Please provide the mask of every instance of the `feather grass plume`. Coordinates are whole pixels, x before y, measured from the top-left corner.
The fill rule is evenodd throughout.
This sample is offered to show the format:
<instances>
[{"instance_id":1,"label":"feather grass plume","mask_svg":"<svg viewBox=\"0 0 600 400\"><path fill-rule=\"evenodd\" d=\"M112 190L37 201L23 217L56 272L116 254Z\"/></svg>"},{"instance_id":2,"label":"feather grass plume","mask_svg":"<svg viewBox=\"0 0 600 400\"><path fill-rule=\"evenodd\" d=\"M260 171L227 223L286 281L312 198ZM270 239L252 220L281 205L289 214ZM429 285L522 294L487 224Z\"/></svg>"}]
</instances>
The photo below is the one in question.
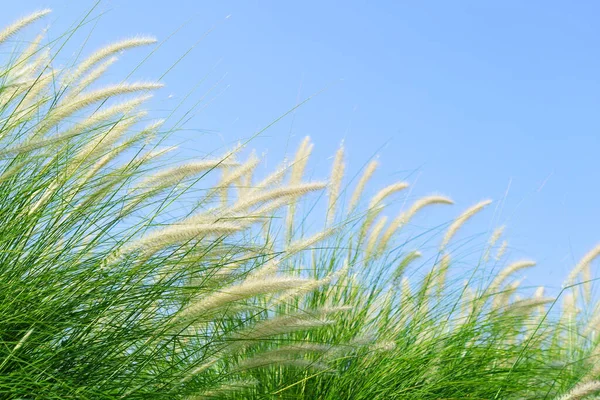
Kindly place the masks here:
<instances>
[{"instance_id":1,"label":"feather grass plume","mask_svg":"<svg viewBox=\"0 0 600 400\"><path fill-rule=\"evenodd\" d=\"M445 249L449 243L451 239L455 236L459 229L471 218L477 213L481 211L485 207L490 204L491 204L491 200L485 200L471 207L464 212L451 224L446 233L442 241L440 248Z\"/></svg>"},{"instance_id":2,"label":"feather grass plume","mask_svg":"<svg viewBox=\"0 0 600 400\"><path fill-rule=\"evenodd\" d=\"M33 13L27 16L22 18L0 31L0 44L4 42L16 33L37 20L45 16L52 11L49 9L44 9Z\"/></svg>"}]
</instances>

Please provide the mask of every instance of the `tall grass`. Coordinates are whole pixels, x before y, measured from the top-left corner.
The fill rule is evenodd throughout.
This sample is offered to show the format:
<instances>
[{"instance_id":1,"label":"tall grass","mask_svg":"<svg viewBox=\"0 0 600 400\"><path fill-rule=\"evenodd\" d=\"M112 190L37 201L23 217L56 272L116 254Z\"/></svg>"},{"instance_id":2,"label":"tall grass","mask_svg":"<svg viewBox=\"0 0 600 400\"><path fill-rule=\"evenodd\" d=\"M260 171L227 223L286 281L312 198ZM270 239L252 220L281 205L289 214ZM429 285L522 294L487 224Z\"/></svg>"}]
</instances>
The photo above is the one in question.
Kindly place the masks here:
<instances>
[{"instance_id":1,"label":"tall grass","mask_svg":"<svg viewBox=\"0 0 600 400\"><path fill-rule=\"evenodd\" d=\"M114 53L154 43L152 38L134 38L97 50L72 67L57 71L52 65L53 55L40 47L41 35L25 48L16 48L0 70L0 398L15 399L187 399L222 398L385 399L580 399L600 391L599 306L592 301L590 265L600 252L596 247L575 266L558 297L545 297L542 288L527 291L514 276L535 263L528 260L507 261L501 227L488 240L469 249L476 256L467 269L455 265L464 259L456 235L490 203L485 201L468 208L440 228L416 233L411 221L430 207L448 207L453 201L439 194L417 199L399 211L395 199L405 195L408 183L398 182L379 190L370 200L362 198L378 163L372 161L354 186L345 183L345 155L342 147L335 156L329 180L311 183L304 178L313 145L308 138L301 143L294 159L264 178L256 178L257 156L242 157L242 146L216 157L167 166L164 140L172 130L165 121L149 121L143 107L160 84L150 81L99 86L95 84L115 61ZM46 14L44 10L16 22L0 33L0 45L8 47L14 34ZM316 201L324 204L323 227L305 230L307 212ZM412 247L423 234L440 244Z\"/></svg>"}]
</instances>

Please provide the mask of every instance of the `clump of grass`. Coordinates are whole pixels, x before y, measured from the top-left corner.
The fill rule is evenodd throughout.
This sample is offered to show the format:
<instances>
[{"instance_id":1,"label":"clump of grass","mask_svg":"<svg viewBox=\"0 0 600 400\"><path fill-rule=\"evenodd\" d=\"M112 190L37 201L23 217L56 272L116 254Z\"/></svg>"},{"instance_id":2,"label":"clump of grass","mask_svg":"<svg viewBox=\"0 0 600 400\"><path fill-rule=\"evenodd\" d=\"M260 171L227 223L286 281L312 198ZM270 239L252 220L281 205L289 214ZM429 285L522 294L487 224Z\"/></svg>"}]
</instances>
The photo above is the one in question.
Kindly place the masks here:
<instances>
[{"instance_id":1,"label":"clump of grass","mask_svg":"<svg viewBox=\"0 0 600 400\"><path fill-rule=\"evenodd\" d=\"M114 53L154 44L151 38L134 38L104 47L69 69L56 71L38 36L27 48L16 52L0 70L0 283L0 393L3 398L171 399L176 398L431 399L485 398L490 399L579 399L599 392L600 348L598 337L600 306L593 304L589 286L576 283L591 276L590 266L600 252L595 248L575 266L557 297L545 297L542 289L527 292L512 276L535 263L523 260L506 264L506 241L497 246L504 228L495 230L462 277L454 266L463 257L455 244L461 229L490 203L486 200L467 209L442 230L412 233L409 224L427 205L451 206L452 200L439 194L417 199L391 219L385 213L396 206L392 199L406 195L407 182L390 184L365 203L361 199L379 163L371 161L353 189L348 206L344 207L345 160L342 146L336 154L328 181L307 183L303 177L313 146L308 137L301 143L294 159L260 181L254 177L259 158L241 159L239 146L223 155L160 168L169 149L160 146L171 131L167 121L148 121L142 108L160 83L122 83L89 89L115 61ZM323 228L303 235L298 233L297 203L324 189L328 192ZM0 33L1 43L46 14L47 9L23 18ZM205 191L194 190L207 179L219 174ZM430 234L422 246L414 248L415 237ZM192 206L183 200L185 195L195 197Z\"/></svg>"}]
</instances>

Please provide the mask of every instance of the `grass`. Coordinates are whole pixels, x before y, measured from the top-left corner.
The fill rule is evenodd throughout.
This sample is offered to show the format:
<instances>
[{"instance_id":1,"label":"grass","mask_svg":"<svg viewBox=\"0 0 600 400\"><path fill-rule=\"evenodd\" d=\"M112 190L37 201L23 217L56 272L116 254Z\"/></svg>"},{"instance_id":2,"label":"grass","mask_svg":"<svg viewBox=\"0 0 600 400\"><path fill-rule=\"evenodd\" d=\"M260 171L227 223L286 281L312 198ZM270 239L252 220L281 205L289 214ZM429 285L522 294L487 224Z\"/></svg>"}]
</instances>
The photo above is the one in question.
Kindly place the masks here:
<instances>
[{"instance_id":1,"label":"grass","mask_svg":"<svg viewBox=\"0 0 600 400\"><path fill-rule=\"evenodd\" d=\"M370 163L354 186L344 185L344 149L337 151L328 182L309 182L303 177L313 146L308 138L301 143L293 160L278 167L268 177L258 178L255 171L260 161L254 154L243 160L243 145L216 157L167 166L165 140L174 129L163 121L150 121L142 108L160 84L148 82L96 85L119 51L153 44L150 38L134 38L97 51L73 66L59 71L52 67L53 55L39 47L40 39L23 48L17 47L0 71L0 399L169 399L248 398L317 399L581 399L600 391L599 308L591 294L591 266L600 249L594 249L574 267L558 297L546 297L541 289L520 288L516 273L534 264L526 260L507 262L501 228L486 242L458 240L460 229L487 207L487 200L467 209L450 222L420 233L410 222L431 207L448 207L453 201L438 195L417 199L390 220L383 214L394 211L408 184L398 181L366 201L363 193L378 165ZM46 14L45 10L15 23L0 33L0 45L7 47L12 36ZM308 214L324 208L323 227L308 230ZM458 261L469 266L463 276L456 275ZM422 248L412 247L425 236Z\"/></svg>"}]
</instances>

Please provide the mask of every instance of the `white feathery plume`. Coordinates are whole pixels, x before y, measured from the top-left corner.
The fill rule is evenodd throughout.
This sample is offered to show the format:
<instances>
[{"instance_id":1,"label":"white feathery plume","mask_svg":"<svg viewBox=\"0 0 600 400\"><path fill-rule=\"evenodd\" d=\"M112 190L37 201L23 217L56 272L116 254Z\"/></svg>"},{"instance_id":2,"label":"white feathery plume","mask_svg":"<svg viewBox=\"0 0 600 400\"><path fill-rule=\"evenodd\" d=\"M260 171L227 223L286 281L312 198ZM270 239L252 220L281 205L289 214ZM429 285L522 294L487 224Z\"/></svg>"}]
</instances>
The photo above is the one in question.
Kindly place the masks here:
<instances>
[{"instance_id":1,"label":"white feathery plume","mask_svg":"<svg viewBox=\"0 0 600 400\"><path fill-rule=\"evenodd\" d=\"M583 381L589 381L594 379L598 379L598 376L600 376L600 344L596 344L592 349L588 358L592 364L591 368L585 376L584 375Z\"/></svg>"},{"instance_id":2,"label":"white feathery plume","mask_svg":"<svg viewBox=\"0 0 600 400\"><path fill-rule=\"evenodd\" d=\"M291 172L289 181L289 185L295 185L301 182L308 159L314 146L310 142L310 137L306 136L297 150L294 160L291 167ZM293 230L294 218L295 215L296 201L292 200L289 205L286 217L286 235L290 238Z\"/></svg>"},{"instance_id":3,"label":"white feathery plume","mask_svg":"<svg viewBox=\"0 0 600 400\"><path fill-rule=\"evenodd\" d=\"M227 210L215 213L215 208L202 213L194 215L183 221L186 223L205 223L215 221L234 221L244 225L249 225L258 222L263 222L263 224L268 224L269 220L273 217L273 213L289 203L289 198L281 197L265 204L253 210L240 213L232 213Z\"/></svg>"},{"instance_id":4,"label":"white feathery plume","mask_svg":"<svg viewBox=\"0 0 600 400\"><path fill-rule=\"evenodd\" d=\"M503 233L505 229L505 226L503 225L498 227L493 231L493 232L488 243L490 247L493 247L497 242Z\"/></svg>"},{"instance_id":5,"label":"white feathery plume","mask_svg":"<svg viewBox=\"0 0 600 400\"><path fill-rule=\"evenodd\" d=\"M160 88L164 85L153 82L137 82L135 83L126 83L107 86L78 96L71 100L60 104L50 111L37 130L37 134L42 134L46 132L65 118L93 104L111 97L131 93L155 90Z\"/></svg>"},{"instance_id":6,"label":"white feathery plume","mask_svg":"<svg viewBox=\"0 0 600 400\"><path fill-rule=\"evenodd\" d=\"M332 235L332 234L338 230L334 228L330 228L320 232L314 235L307 238L300 239L296 241L291 243L286 247L284 251L286 256L290 256L306 249L318 243Z\"/></svg>"},{"instance_id":7,"label":"white feathery plume","mask_svg":"<svg viewBox=\"0 0 600 400\"><path fill-rule=\"evenodd\" d=\"M215 159L213 160L202 160L189 162L184 164L162 170L157 172L145 179L136 186L140 188L154 187L159 189L168 187L180 182L182 180L209 170L240 165L239 163L222 159Z\"/></svg>"},{"instance_id":8,"label":"white feathery plume","mask_svg":"<svg viewBox=\"0 0 600 400\"><path fill-rule=\"evenodd\" d=\"M292 314L284 314L265 320L261 321L249 328L238 331L230 336L231 341L230 350L234 350L248 346L254 341L263 339L283 334L287 334L299 331L304 331L331 325L334 322L322 318L328 315L350 311L352 307L339 306L339 307L322 308L305 312L300 312Z\"/></svg>"},{"instance_id":9,"label":"white feathery plume","mask_svg":"<svg viewBox=\"0 0 600 400\"><path fill-rule=\"evenodd\" d=\"M570 324L574 322L578 312L574 292L569 292L564 295L563 299L562 314L561 319L563 323Z\"/></svg>"},{"instance_id":10,"label":"white feathery plume","mask_svg":"<svg viewBox=\"0 0 600 400\"><path fill-rule=\"evenodd\" d=\"M600 381L590 381L586 382L580 382L572 389L567 393L557 399L559 400L579 400L596 393L600 392Z\"/></svg>"},{"instance_id":11,"label":"white feathery plume","mask_svg":"<svg viewBox=\"0 0 600 400\"><path fill-rule=\"evenodd\" d=\"M483 258L483 259L486 264L489 260L491 250L495 245L500 238L505 229L505 228L504 224L503 226L497 227L492 233L488 242L488 245L485 251Z\"/></svg>"},{"instance_id":12,"label":"white feathery plume","mask_svg":"<svg viewBox=\"0 0 600 400\"><path fill-rule=\"evenodd\" d=\"M405 189L410 185L404 182L397 182L386 187L382 189L377 193L373 197L370 202L366 214L365 219L361 227L360 232L360 236L361 238L365 236L367 231L370 229L372 223L384 207L382 201L389 196L395 193Z\"/></svg>"},{"instance_id":13,"label":"white feathery plume","mask_svg":"<svg viewBox=\"0 0 600 400\"><path fill-rule=\"evenodd\" d=\"M402 305L412 299L412 293L409 280L407 277L403 277L401 283L401 303Z\"/></svg>"},{"instance_id":14,"label":"white feathery plume","mask_svg":"<svg viewBox=\"0 0 600 400\"><path fill-rule=\"evenodd\" d=\"M540 344L544 339L542 323L546 317L546 313L545 304L537 306L537 316L527 325L529 325L523 338L521 343L527 343L534 340ZM535 291L533 297L535 299L540 299L544 297L544 287L538 287ZM533 336L537 334L537 336Z\"/></svg>"},{"instance_id":15,"label":"white feathery plume","mask_svg":"<svg viewBox=\"0 0 600 400\"><path fill-rule=\"evenodd\" d=\"M371 161L366 167L364 172L356 186L349 203L349 212L353 211L356 207L364 191L366 185L379 165L378 161Z\"/></svg>"},{"instance_id":16,"label":"white feathery plume","mask_svg":"<svg viewBox=\"0 0 600 400\"><path fill-rule=\"evenodd\" d=\"M48 97L39 99L42 92L47 89L49 83L51 83L54 78L54 74L50 73L42 76L30 87L23 97L20 103L15 108L13 112L17 119L18 120L25 120L43 104Z\"/></svg>"},{"instance_id":17,"label":"white feathery plume","mask_svg":"<svg viewBox=\"0 0 600 400\"><path fill-rule=\"evenodd\" d=\"M534 291L533 298L538 298L536 299L542 298L544 297L545 289L543 286L540 286ZM539 314L543 314L545 311L545 307L541 306L537 310Z\"/></svg>"},{"instance_id":18,"label":"white feathery plume","mask_svg":"<svg viewBox=\"0 0 600 400\"><path fill-rule=\"evenodd\" d=\"M583 267L582 272L582 285L581 289L583 293L583 298L586 304L590 304L592 296L592 278L593 280L590 262Z\"/></svg>"},{"instance_id":19,"label":"white feathery plume","mask_svg":"<svg viewBox=\"0 0 600 400\"><path fill-rule=\"evenodd\" d=\"M528 313L531 309L546 305L555 301L555 299L550 297L541 297L539 298L529 298L516 301L506 306L503 311L508 314L509 313Z\"/></svg>"},{"instance_id":20,"label":"white feathery plume","mask_svg":"<svg viewBox=\"0 0 600 400\"><path fill-rule=\"evenodd\" d=\"M243 175L238 178L235 187L237 191L237 198L245 198L252 187L252 183L254 176L254 171L256 166L253 168L249 168L245 171L243 171Z\"/></svg>"},{"instance_id":21,"label":"white feathery plume","mask_svg":"<svg viewBox=\"0 0 600 400\"><path fill-rule=\"evenodd\" d=\"M0 155L21 153L31 151L65 141L71 138L84 133L95 125L107 119L116 115L129 112L133 110L151 97L150 95L144 95L115 105L100 111L87 118L73 127L65 131L49 137L38 139L33 139L16 146L6 149L0 150Z\"/></svg>"},{"instance_id":22,"label":"white feathery plume","mask_svg":"<svg viewBox=\"0 0 600 400\"><path fill-rule=\"evenodd\" d=\"M231 211L233 213L242 211L254 206L260 204L280 198L289 196L298 197L311 192L321 190L326 187L326 183L320 182L309 182L311 183L306 183L286 186L272 189L265 192L261 192L246 199L240 199L232 206Z\"/></svg>"},{"instance_id":23,"label":"white feathery plume","mask_svg":"<svg viewBox=\"0 0 600 400\"><path fill-rule=\"evenodd\" d=\"M535 261L525 260L520 260L510 264L505 268L499 272L490 284L487 290L489 294L495 294L502 284L509 276L518 271L523 269L532 267L536 265Z\"/></svg>"},{"instance_id":24,"label":"white feathery plume","mask_svg":"<svg viewBox=\"0 0 600 400\"><path fill-rule=\"evenodd\" d=\"M112 160L119 154L127 148L129 147L125 145L121 145L113 148L98 160L94 165L90 167L89 171L83 176L80 182L80 186L87 182L93 177Z\"/></svg>"},{"instance_id":25,"label":"white feathery plume","mask_svg":"<svg viewBox=\"0 0 600 400\"><path fill-rule=\"evenodd\" d=\"M469 282L465 280L464 287L464 293L461 299L460 308L460 314L456 321L456 327L457 329L467 323L472 313L475 300L475 291L468 286Z\"/></svg>"},{"instance_id":26,"label":"white feathery plume","mask_svg":"<svg viewBox=\"0 0 600 400\"><path fill-rule=\"evenodd\" d=\"M146 153L143 157L144 159L148 160L163 156L164 155L173 151L177 150L180 146L167 146L169 147L158 148L150 151Z\"/></svg>"},{"instance_id":27,"label":"white feathery plume","mask_svg":"<svg viewBox=\"0 0 600 400\"><path fill-rule=\"evenodd\" d=\"M302 285L295 289L293 289L284 293L280 296L273 303L274 305L286 302L317 289L325 285L330 284L333 280L338 279L342 277L348 273L349 267L347 260L346 260L343 267L336 271L321 279L309 281L308 283Z\"/></svg>"},{"instance_id":28,"label":"white feathery plume","mask_svg":"<svg viewBox=\"0 0 600 400\"><path fill-rule=\"evenodd\" d=\"M327 219L326 224L331 225L335 216L336 208L340 191L345 168L344 159L344 148L342 144L336 153L331 172L329 188L329 199L327 213Z\"/></svg>"},{"instance_id":29,"label":"white feathery plume","mask_svg":"<svg viewBox=\"0 0 600 400\"><path fill-rule=\"evenodd\" d=\"M52 11L49 9L45 9L38 11L31 14L18 20L4 29L5 30L0 31L0 43L5 41L17 32L32 23L50 13Z\"/></svg>"},{"instance_id":30,"label":"white feathery plume","mask_svg":"<svg viewBox=\"0 0 600 400\"><path fill-rule=\"evenodd\" d=\"M417 200L413 204L406 212L401 212L390 224L383 235L379 247L381 252L386 248L387 244L395 232L401 227L407 224L414 216L418 212L423 208L430 205L441 204L445 204L450 205L454 204L452 200L444 196L436 195L430 195Z\"/></svg>"},{"instance_id":31,"label":"white feathery plume","mask_svg":"<svg viewBox=\"0 0 600 400\"><path fill-rule=\"evenodd\" d=\"M379 352L388 352L392 351L396 349L397 345L395 342L391 341L386 341L384 342L380 342L373 345L368 348L372 351Z\"/></svg>"},{"instance_id":32,"label":"white feathery plume","mask_svg":"<svg viewBox=\"0 0 600 400\"><path fill-rule=\"evenodd\" d=\"M407 277L403 277L400 284L401 288L400 302L399 304L400 316L396 325L396 329L402 329L406 323L412 316L416 310L415 309L415 302L413 296L409 279Z\"/></svg>"},{"instance_id":33,"label":"white feathery plume","mask_svg":"<svg viewBox=\"0 0 600 400\"><path fill-rule=\"evenodd\" d=\"M43 194L29 209L27 214L30 215L34 214L52 195L56 193L56 192L60 187L59 183L55 180L54 182L50 184L47 188L43 190Z\"/></svg>"},{"instance_id":34,"label":"white feathery plume","mask_svg":"<svg viewBox=\"0 0 600 400\"><path fill-rule=\"evenodd\" d=\"M279 266L280 261L277 259L271 259L263 264L261 267L251 272L248 276L247 280L257 280L264 279L272 275L275 275Z\"/></svg>"},{"instance_id":35,"label":"white feathery plume","mask_svg":"<svg viewBox=\"0 0 600 400\"><path fill-rule=\"evenodd\" d=\"M290 184L296 184L301 182L306 165L313 148L313 146L310 142L310 137L306 136L303 140L298 149L291 167L291 171Z\"/></svg>"},{"instance_id":36,"label":"white feathery plume","mask_svg":"<svg viewBox=\"0 0 600 400\"><path fill-rule=\"evenodd\" d=\"M392 279L395 280L399 279L402 275L408 266L414 261L422 256L421 252L414 250L416 251L412 251L405 256L400 262L398 266L395 270L392 276Z\"/></svg>"},{"instance_id":37,"label":"white feathery plume","mask_svg":"<svg viewBox=\"0 0 600 400\"><path fill-rule=\"evenodd\" d=\"M97 154L102 153L105 148L113 146L129 129L143 118L148 113L142 111L121 119L112 125L107 129L96 135L93 139L80 149L73 159L74 162L79 162L93 160Z\"/></svg>"},{"instance_id":38,"label":"white feathery plume","mask_svg":"<svg viewBox=\"0 0 600 400\"><path fill-rule=\"evenodd\" d=\"M370 259L372 255L376 255L374 252L377 242L384 227L387 222L387 216L383 216L376 222L368 237L365 248L365 259Z\"/></svg>"},{"instance_id":39,"label":"white feathery plume","mask_svg":"<svg viewBox=\"0 0 600 400\"><path fill-rule=\"evenodd\" d=\"M39 51L39 46L44 37L46 33L46 29L43 29L42 33L38 34L35 38L18 57L14 64L17 68L18 67L24 64L33 57L35 53Z\"/></svg>"},{"instance_id":40,"label":"white feathery plume","mask_svg":"<svg viewBox=\"0 0 600 400\"><path fill-rule=\"evenodd\" d=\"M587 253L571 271L564 283L563 288L571 285L574 283L577 276L580 273L596 258L600 255L600 244L599 244Z\"/></svg>"},{"instance_id":41,"label":"white feathery plume","mask_svg":"<svg viewBox=\"0 0 600 400\"><path fill-rule=\"evenodd\" d=\"M161 119L153 122L145 126L143 129L127 138L111 150L107 155L113 153L115 156L142 140L148 140L151 136L155 135L157 130L163 125L165 121ZM140 159L144 161L148 161L154 158L159 157L172 151L178 149L178 146L167 146L169 147L156 148L142 155Z\"/></svg>"},{"instance_id":42,"label":"white feathery plume","mask_svg":"<svg viewBox=\"0 0 600 400\"><path fill-rule=\"evenodd\" d=\"M266 188L272 185L278 185L283 179L287 173L290 169L289 165L284 161L282 165L274 172L255 185L251 190L249 194L254 194L255 191Z\"/></svg>"},{"instance_id":43,"label":"white feathery plume","mask_svg":"<svg viewBox=\"0 0 600 400\"><path fill-rule=\"evenodd\" d=\"M193 215L185 219L182 223L206 223L210 221L229 219L234 219L239 222L243 222L252 223L267 215L271 212L285 205L289 204L290 198L297 197L315 190L319 190L325 187L323 183L316 182L298 185L291 187L276 188L265 192L258 193L245 199L241 199L234 205L225 209L220 209L214 214L215 209L211 210L213 213L205 212ZM258 204L262 204L253 211L250 209Z\"/></svg>"},{"instance_id":44,"label":"white feathery plume","mask_svg":"<svg viewBox=\"0 0 600 400\"><path fill-rule=\"evenodd\" d=\"M540 298L538 297L542 297L545 291L545 288L542 286L539 287L538 286L534 292L534 293L533 297Z\"/></svg>"},{"instance_id":45,"label":"white feathery plume","mask_svg":"<svg viewBox=\"0 0 600 400\"><path fill-rule=\"evenodd\" d=\"M584 337L585 337L589 336L594 330L597 334L600 330L600 303L597 303L593 313L592 314L582 333Z\"/></svg>"},{"instance_id":46,"label":"white feathery plume","mask_svg":"<svg viewBox=\"0 0 600 400\"><path fill-rule=\"evenodd\" d=\"M386 187L380 190L371 200L369 204L369 209L373 209L381 203L384 199L395 193L405 189L410 185L405 182L397 182Z\"/></svg>"},{"instance_id":47,"label":"white feathery plume","mask_svg":"<svg viewBox=\"0 0 600 400\"><path fill-rule=\"evenodd\" d=\"M440 296L445 286L447 275L449 269L450 263L450 257L447 253L442 255L439 264L436 277L437 279L436 285L437 285L438 296Z\"/></svg>"},{"instance_id":48,"label":"white feathery plume","mask_svg":"<svg viewBox=\"0 0 600 400\"><path fill-rule=\"evenodd\" d=\"M245 163L230 171L226 169L224 170L223 175L220 181L217 185L215 189L222 191L222 207L226 207L227 203L227 194L229 186L238 181L245 175L252 174L255 169L259 164L260 160L253 152Z\"/></svg>"},{"instance_id":49,"label":"white feathery plume","mask_svg":"<svg viewBox=\"0 0 600 400\"><path fill-rule=\"evenodd\" d=\"M23 119L22 110L29 108L33 102L43 90L47 88L49 83L53 80L58 72L49 67L50 57L50 49L46 49L30 63L15 71L10 71L6 79L5 88L0 95L0 104L7 105L13 102L17 103L15 109L11 114L8 119ZM20 121L15 122L20 124ZM49 71L45 72L47 68Z\"/></svg>"},{"instance_id":50,"label":"white feathery plume","mask_svg":"<svg viewBox=\"0 0 600 400\"><path fill-rule=\"evenodd\" d=\"M503 290L494 295L492 302L492 310L496 310L507 305L509 302L510 298L516 291L520 285L522 280L519 280L512 282L504 287Z\"/></svg>"},{"instance_id":51,"label":"white feathery plume","mask_svg":"<svg viewBox=\"0 0 600 400\"><path fill-rule=\"evenodd\" d=\"M506 240L504 240L501 245L495 257L496 261L500 260L504 255L507 249L508 243Z\"/></svg>"},{"instance_id":52,"label":"white feathery plume","mask_svg":"<svg viewBox=\"0 0 600 400\"><path fill-rule=\"evenodd\" d=\"M23 83L25 86L32 85L41 78L40 74L50 67L50 63L51 57L49 48L46 48L40 51L40 54L31 61L18 69L9 71L7 80L15 84Z\"/></svg>"},{"instance_id":53,"label":"white feathery plume","mask_svg":"<svg viewBox=\"0 0 600 400\"><path fill-rule=\"evenodd\" d=\"M111 56L127 49L144 46L156 43L156 39L151 37L138 37L136 38L126 39L107 46L97 51L90 56L78 65L69 78L68 83L75 81L77 79L99 62Z\"/></svg>"},{"instance_id":54,"label":"white feathery plume","mask_svg":"<svg viewBox=\"0 0 600 400\"><path fill-rule=\"evenodd\" d=\"M461 214L450 226L442 241L442 243L440 247L443 251L451 240L457 232L468 220L485 207L491 203L491 200L485 200L471 207Z\"/></svg>"},{"instance_id":55,"label":"white feathery plume","mask_svg":"<svg viewBox=\"0 0 600 400\"><path fill-rule=\"evenodd\" d=\"M200 317L204 315L209 315L216 310L231 303L263 294L274 293L295 288L309 282L307 279L291 277L273 277L265 279L257 280L258 279L247 280L239 284L224 288L220 291L193 303L179 314L179 319L186 320Z\"/></svg>"},{"instance_id":56,"label":"white feathery plume","mask_svg":"<svg viewBox=\"0 0 600 400\"><path fill-rule=\"evenodd\" d=\"M112 126L109 130L99 135L81 149L74 155L72 160L65 170L65 175L69 176L79 168L83 162L93 160L96 154L100 152L103 148L112 146L130 127L139 121L146 114L142 112L119 121ZM44 195L35 203L29 211L30 216L53 195L60 186L57 178L45 191ZM97 172L97 168L101 168L114 157L119 153L113 150L106 155L110 156L100 160L100 163L92 167L80 182L81 185ZM72 195L75 196L76 192L75 190Z\"/></svg>"},{"instance_id":57,"label":"white feathery plume","mask_svg":"<svg viewBox=\"0 0 600 400\"><path fill-rule=\"evenodd\" d=\"M108 68L118 60L117 57L112 57L102 63L94 69L87 75L72 89L67 93L64 99L67 100L71 99L79 94L94 82L104 75Z\"/></svg>"},{"instance_id":58,"label":"white feathery plume","mask_svg":"<svg viewBox=\"0 0 600 400\"><path fill-rule=\"evenodd\" d=\"M284 315L257 323L253 328L239 332L233 335L233 339L240 339L249 344L253 340L259 340L278 335L313 329L330 325L333 323L326 320L311 318L307 315Z\"/></svg>"},{"instance_id":59,"label":"white feathery plume","mask_svg":"<svg viewBox=\"0 0 600 400\"><path fill-rule=\"evenodd\" d=\"M227 223L213 223L211 224L179 225L175 224L156 230L145 236L135 241L125 248L124 252L140 249L151 252L166 246L191 240L200 237L211 235L227 235L238 231L242 228L238 225Z\"/></svg>"},{"instance_id":60,"label":"white feathery plume","mask_svg":"<svg viewBox=\"0 0 600 400\"><path fill-rule=\"evenodd\" d=\"M165 119L158 119L145 126L142 130L135 134L129 139L124 142L130 143L128 142L134 143L139 141L143 139L145 144L149 145L156 136L160 129L166 121ZM162 149L155 149L145 154L155 154L151 158L157 157L159 155L165 154L165 150L171 151L179 147L177 146L169 146Z\"/></svg>"}]
</instances>

